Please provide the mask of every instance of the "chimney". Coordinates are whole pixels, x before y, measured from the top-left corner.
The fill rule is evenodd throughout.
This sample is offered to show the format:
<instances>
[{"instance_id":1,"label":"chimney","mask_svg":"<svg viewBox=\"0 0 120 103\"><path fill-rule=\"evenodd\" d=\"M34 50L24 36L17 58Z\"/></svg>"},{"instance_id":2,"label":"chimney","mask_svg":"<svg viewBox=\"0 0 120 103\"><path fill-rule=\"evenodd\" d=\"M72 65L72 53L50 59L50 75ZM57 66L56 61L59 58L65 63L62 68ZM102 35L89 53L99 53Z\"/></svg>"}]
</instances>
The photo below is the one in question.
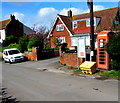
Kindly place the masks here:
<instances>
[{"instance_id":1,"label":"chimney","mask_svg":"<svg viewBox=\"0 0 120 103\"><path fill-rule=\"evenodd\" d=\"M71 19L72 17L72 11L70 9L68 12L68 15Z\"/></svg>"},{"instance_id":2,"label":"chimney","mask_svg":"<svg viewBox=\"0 0 120 103\"><path fill-rule=\"evenodd\" d=\"M15 20L15 16L14 15L10 15L10 19L13 20Z\"/></svg>"}]
</instances>

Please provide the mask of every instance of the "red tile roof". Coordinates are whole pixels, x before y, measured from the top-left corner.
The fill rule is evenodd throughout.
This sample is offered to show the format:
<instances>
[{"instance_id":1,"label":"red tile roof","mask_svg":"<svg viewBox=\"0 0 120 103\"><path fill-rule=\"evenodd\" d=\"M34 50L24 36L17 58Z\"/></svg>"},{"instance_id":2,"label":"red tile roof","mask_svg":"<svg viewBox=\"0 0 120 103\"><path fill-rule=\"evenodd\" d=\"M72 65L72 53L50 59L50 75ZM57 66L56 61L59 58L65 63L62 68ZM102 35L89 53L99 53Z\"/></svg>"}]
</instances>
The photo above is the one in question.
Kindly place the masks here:
<instances>
[{"instance_id":1,"label":"red tile roof","mask_svg":"<svg viewBox=\"0 0 120 103\"><path fill-rule=\"evenodd\" d=\"M12 19L6 19L8 20L0 21L0 29L5 29L7 25L11 20Z\"/></svg>"},{"instance_id":2,"label":"red tile roof","mask_svg":"<svg viewBox=\"0 0 120 103\"><path fill-rule=\"evenodd\" d=\"M94 12L94 17L98 17L101 18L100 22L97 27L95 31L95 32L99 32L99 31L107 29L111 29L113 21L118 11L118 7L114 7L116 8L112 8L99 11ZM88 18L90 18L90 14L88 13L84 13L86 14L74 15L72 19L75 20L83 19Z\"/></svg>"},{"instance_id":3,"label":"red tile roof","mask_svg":"<svg viewBox=\"0 0 120 103\"><path fill-rule=\"evenodd\" d=\"M110 30L112 28L113 20L114 20L116 15L117 15L118 9L118 7L114 7L116 8L112 8L99 11L95 11L94 13L94 17L98 17L101 18L100 22L96 28L95 27L95 32L99 32L103 30ZM78 34L76 33L74 33L73 30L72 25L72 21L81 19L90 18L90 13L84 13L86 14L75 15L71 18L67 16L59 15L59 16L65 24L66 26L73 35L76 34ZM91 31L86 28L85 30L79 30L78 33L88 33ZM54 27L56 25L55 23Z\"/></svg>"},{"instance_id":4,"label":"red tile roof","mask_svg":"<svg viewBox=\"0 0 120 103\"><path fill-rule=\"evenodd\" d=\"M73 34L72 26L72 22L71 18L67 16L59 15L59 16L65 24L71 33Z\"/></svg>"}]
</instances>

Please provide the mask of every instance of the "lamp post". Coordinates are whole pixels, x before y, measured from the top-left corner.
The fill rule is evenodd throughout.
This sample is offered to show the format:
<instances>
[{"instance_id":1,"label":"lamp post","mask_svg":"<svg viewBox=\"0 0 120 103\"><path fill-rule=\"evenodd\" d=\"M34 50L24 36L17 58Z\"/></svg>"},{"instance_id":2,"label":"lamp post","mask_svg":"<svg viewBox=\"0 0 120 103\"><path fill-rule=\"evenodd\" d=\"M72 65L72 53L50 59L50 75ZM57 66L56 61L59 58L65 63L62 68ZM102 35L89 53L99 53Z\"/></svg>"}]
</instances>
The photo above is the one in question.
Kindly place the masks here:
<instances>
[{"instance_id":1,"label":"lamp post","mask_svg":"<svg viewBox=\"0 0 120 103\"><path fill-rule=\"evenodd\" d=\"M95 52L94 47L95 49L94 36L94 22L93 9L93 0L87 0L87 3L90 10L90 37L91 51L90 55L93 62L94 60L95 62Z\"/></svg>"}]
</instances>

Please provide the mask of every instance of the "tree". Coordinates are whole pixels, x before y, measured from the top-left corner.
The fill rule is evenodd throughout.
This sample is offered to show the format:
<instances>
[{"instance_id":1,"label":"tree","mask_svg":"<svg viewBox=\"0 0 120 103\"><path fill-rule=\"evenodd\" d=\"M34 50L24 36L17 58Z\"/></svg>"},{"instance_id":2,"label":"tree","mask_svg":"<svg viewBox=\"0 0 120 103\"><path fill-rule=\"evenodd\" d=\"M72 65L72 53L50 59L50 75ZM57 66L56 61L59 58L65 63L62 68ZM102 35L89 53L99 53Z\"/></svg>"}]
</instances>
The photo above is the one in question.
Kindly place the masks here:
<instances>
[{"instance_id":1,"label":"tree","mask_svg":"<svg viewBox=\"0 0 120 103\"><path fill-rule=\"evenodd\" d=\"M111 65L112 68L118 70L120 70L120 58L119 60L120 54L120 33L117 34L111 38L109 42L106 46L106 50L109 54L112 60Z\"/></svg>"},{"instance_id":2,"label":"tree","mask_svg":"<svg viewBox=\"0 0 120 103\"><path fill-rule=\"evenodd\" d=\"M34 29L36 33L35 34L31 34L30 33L29 38L37 37L36 36L42 39L44 48L46 48L47 47L49 42L48 41L47 37L49 33L49 29L48 31L47 28L44 26L37 27L37 24L34 24L33 29L33 31Z\"/></svg>"}]
</instances>

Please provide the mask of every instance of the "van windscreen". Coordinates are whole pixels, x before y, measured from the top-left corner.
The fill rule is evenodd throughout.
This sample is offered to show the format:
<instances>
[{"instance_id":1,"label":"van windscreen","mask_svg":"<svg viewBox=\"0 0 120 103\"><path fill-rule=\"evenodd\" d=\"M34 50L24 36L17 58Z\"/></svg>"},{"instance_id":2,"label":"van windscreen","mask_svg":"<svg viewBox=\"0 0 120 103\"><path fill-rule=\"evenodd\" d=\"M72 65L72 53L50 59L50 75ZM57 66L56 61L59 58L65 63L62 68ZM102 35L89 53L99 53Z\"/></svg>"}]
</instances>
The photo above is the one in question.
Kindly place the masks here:
<instances>
[{"instance_id":1,"label":"van windscreen","mask_svg":"<svg viewBox=\"0 0 120 103\"><path fill-rule=\"evenodd\" d=\"M9 55L11 55L21 53L17 50L12 50L8 51Z\"/></svg>"}]
</instances>

